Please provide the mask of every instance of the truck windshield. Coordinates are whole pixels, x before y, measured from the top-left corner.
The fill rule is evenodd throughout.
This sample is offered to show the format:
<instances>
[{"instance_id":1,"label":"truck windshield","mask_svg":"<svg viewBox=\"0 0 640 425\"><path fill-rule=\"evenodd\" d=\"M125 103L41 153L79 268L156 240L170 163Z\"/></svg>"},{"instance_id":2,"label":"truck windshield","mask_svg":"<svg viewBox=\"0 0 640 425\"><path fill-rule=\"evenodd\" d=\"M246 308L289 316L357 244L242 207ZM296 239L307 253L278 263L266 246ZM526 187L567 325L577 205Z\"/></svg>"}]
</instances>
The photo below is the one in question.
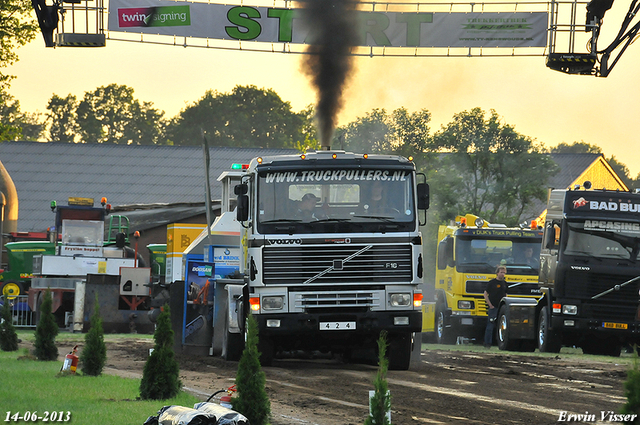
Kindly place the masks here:
<instances>
[{"instance_id":1,"label":"truck windshield","mask_svg":"<svg viewBox=\"0 0 640 425\"><path fill-rule=\"evenodd\" d=\"M640 223L603 220L585 220L578 222L567 222L567 234L566 243L563 249L563 254L568 255L598 258L626 259L635 261L639 259L640 243Z\"/></svg>"},{"instance_id":2,"label":"truck windshield","mask_svg":"<svg viewBox=\"0 0 640 425\"><path fill-rule=\"evenodd\" d=\"M456 243L456 266L459 272L494 273L497 265L506 265L508 274L531 275L537 275L539 271L539 263L541 244L541 240L534 238L500 239L482 239L476 238L470 239L459 237Z\"/></svg>"},{"instance_id":3,"label":"truck windshield","mask_svg":"<svg viewBox=\"0 0 640 425\"><path fill-rule=\"evenodd\" d=\"M415 230L415 213L413 173L407 170L360 169L320 169L278 172L263 172L259 174L256 217L259 233L296 233L410 231Z\"/></svg>"}]
</instances>

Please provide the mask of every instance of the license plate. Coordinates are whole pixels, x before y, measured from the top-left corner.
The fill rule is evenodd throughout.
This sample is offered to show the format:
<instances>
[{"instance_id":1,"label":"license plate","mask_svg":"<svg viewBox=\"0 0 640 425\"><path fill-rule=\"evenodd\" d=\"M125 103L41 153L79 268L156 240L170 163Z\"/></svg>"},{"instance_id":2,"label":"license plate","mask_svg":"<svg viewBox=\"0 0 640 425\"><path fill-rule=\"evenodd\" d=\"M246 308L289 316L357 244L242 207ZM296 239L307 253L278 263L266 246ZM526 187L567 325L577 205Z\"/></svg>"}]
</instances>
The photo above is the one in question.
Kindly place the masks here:
<instances>
[{"instance_id":1,"label":"license plate","mask_svg":"<svg viewBox=\"0 0 640 425\"><path fill-rule=\"evenodd\" d=\"M350 321L348 322L320 322L320 330L356 330L356 321Z\"/></svg>"},{"instance_id":2,"label":"license plate","mask_svg":"<svg viewBox=\"0 0 640 425\"><path fill-rule=\"evenodd\" d=\"M628 325L624 323L620 323L604 322L603 325L604 328L619 329L627 329L628 327Z\"/></svg>"}]
</instances>

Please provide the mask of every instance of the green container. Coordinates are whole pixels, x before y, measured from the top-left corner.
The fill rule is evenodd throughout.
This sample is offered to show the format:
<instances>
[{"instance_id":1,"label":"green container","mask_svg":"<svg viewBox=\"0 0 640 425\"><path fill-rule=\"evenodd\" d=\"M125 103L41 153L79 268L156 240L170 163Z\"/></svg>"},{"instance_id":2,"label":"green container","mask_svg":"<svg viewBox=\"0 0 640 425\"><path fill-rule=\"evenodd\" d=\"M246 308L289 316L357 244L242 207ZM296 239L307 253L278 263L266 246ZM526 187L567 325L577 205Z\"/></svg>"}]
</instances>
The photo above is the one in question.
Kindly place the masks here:
<instances>
[{"instance_id":1,"label":"green container","mask_svg":"<svg viewBox=\"0 0 640 425\"><path fill-rule=\"evenodd\" d=\"M150 258L151 270L152 275L165 276L166 272L166 244L150 244L146 246L149 251Z\"/></svg>"}]
</instances>

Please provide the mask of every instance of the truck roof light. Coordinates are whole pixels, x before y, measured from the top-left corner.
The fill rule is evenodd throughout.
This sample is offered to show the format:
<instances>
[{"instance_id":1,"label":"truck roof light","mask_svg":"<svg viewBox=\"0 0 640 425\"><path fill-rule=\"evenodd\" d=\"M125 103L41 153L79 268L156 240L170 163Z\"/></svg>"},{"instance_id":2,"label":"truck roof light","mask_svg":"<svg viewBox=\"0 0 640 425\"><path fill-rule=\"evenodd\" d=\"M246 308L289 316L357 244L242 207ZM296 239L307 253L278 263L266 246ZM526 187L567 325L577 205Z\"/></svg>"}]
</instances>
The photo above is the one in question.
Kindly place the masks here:
<instances>
[{"instance_id":1,"label":"truck roof light","mask_svg":"<svg viewBox=\"0 0 640 425\"><path fill-rule=\"evenodd\" d=\"M303 161L304 160L306 159L306 154L301 154L300 157Z\"/></svg>"},{"instance_id":2,"label":"truck roof light","mask_svg":"<svg viewBox=\"0 0 640 425\"><path fill-rule=\"evenodd\" d=\"M107 199L106 197L102 197L101 200L101 205L104 207L107 203Z\"/></svg>"},{"instance_id":3,"label":"truck roof light","mask_svg":"<svg viewBox=\"0 0 640 425\"><path fill-rule=\"evenodd\" d=\"M368 159L368 154L363 154L363 158L366 159Z\"/></svg>"},{"instance_id":4,"label":"truck roof light","mask_svg":"<svg viewBox=\"0 0 640 425\"><path fill-rule=\"evenodd\" d=\"M460 221L460 226L462 227L466 227L467 223L467 221L466 217L462 217Z\"/></svg>"},{"instance_id":5,"label":"truck roof light","mask_svg":"<svg viewBox=\"0 0 640 425\"><path fill-rule=\"evenodd\" d=\"M245 170L249 168L249 164L245 164L233 163L231 167L232 170ZM262 158L258 158L257 160L260 164L262 162Z\"/></svg>"},{"instance_id":6,"label":"truck roof light","mask_svg":"<svg viewBox=\"0 0 640 425\"><path fill-rule=\"evenodd\" d=\"M333 153L332 156L333 159L336 159L337 158L337 154L335 153Z\"/></svg>"},{"instance_id":7,"label":"truck roof light","mask_svg":"<svg viewBox=\"0 0 640 425\"><path fill-rule=\"evenodd\" d=\"M50 204L51 210L54 211L55 211L55 210L57 206L57 202L54 200L52 200Z\"/></svg>"},{"instance_id":8,"label":"truck roof light","mask_svg":"<svg viewBox=\"0 0 640 425\"><path fill-rule=\"evenodd\" d=\"M531 223L530 228L533 230L537 229L537 222L536 220L532 220Z\"/></svg>"},{"instance_id":9,"label":"truck roof light","mask_svg":"<svg viewBox=\"0 0 640 425\"><path fill-rule=\"evenodd\" d=\"M413 159L413 156L410 155L408 158L409 161L413 161L414 157Z\"/></svg>"}]
</instances>

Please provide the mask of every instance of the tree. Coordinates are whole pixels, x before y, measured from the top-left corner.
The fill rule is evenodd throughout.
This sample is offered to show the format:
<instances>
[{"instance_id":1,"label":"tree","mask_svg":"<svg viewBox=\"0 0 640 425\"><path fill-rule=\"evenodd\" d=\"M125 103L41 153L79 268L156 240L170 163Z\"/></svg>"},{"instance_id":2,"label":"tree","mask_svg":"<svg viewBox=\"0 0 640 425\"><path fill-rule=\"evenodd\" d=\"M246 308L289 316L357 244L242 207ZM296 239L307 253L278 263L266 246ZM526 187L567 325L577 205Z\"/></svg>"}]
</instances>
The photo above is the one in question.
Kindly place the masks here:
<instances>
[{"instance_id":1,"label":"tree","mask_svg":"<svg viewBox=\"0 0 640 425\"><path fill-rule=\"evenodd\" d=\"M81 354L80 360L82 364L82 371L85 375L96 376L100 375L104 367L107 357L102 321L99 310L98 296L96 292L94 307L94 311L91 317L90 328L85 337L85 344Z\"/></svg>"},{"instance_id":2,"label":"tree","mask_svg":"<svg viewBox=\"0 0 640 425\"><path fill-rule=\"evenodd\" d=\"M271 413L269 400L265 390L266 378L259 361L260 354L258 350L258 325L253 315L249 314L247 321L247 339L244 350L239 362L236 378L236 384L238 392L238 396L233 401L233 409L242 414L247 418L252 425L267 425Z\"/></svg>"},{"instance_id":3,"label":"tree","mask_svg":"<svg viewBox=\"0 0 640 425\"><path fill-rule=\"evenodd\" d=\"M385 109L374 109L363 117L358 117L355 121L337 129L334 141L334 147L356 152L395 154L406 156L412 156L426 162L430 155L427 151L429 147L429 124L431 117L430 113L425 109L411 113L405 108L398 108L389 115Z\"/></svg>"},{"instance_id":4,"label":"tree","mask_svg":"<svg viewBox=\"0 0 640 425\"><path fill-rule=\"evenodd\" d=\"M20 103L15 98L5 91L0 88L0 141L8 141L29 140L34 141L38 140L44 129L44 124L39 122L39 114L24 113L20 111Z\"/></svg>"},{"instance_id":5,"label":"tree","mask_svg":"<svg viewBox=\"0 0 640 425\"><path fill-rule=\"evenodd\" d=\"M387 335L386 331L382 331L378 340L378 369L374 383L374 395L370 400L370 406L371 410L370 414L366 420L364 425L391 425L387 416L387 412L389 412L391 407L391 401L386 376L388 369L389 361L386 356L387 344Z\"/></svg>"},{"instance_id":6,"label":"tree","mask_svg":"<svg viewBox=\"0 0 640 425\"><path fill-rule=\"evenodd\" d=\"M551 148L551 153L602 153L601 147L594 145L590 144L582 141L583 142L577 142L569 143L563 142L559 144L555 147Z\"/></svg>"},{"instance_id":7,"label":"tree","mask_svg":"<svg viewBox=\"0 0 640 425\"><path fill-rule=\"evenodd\" d=\"M164 112L152 108L152 103L146 102L141 105L139 101L133 97L134 89L124 85L111 84L107 86L102 86L91 92L86 92L82 100L77 107L77 122L81 139L84 143L127 144L155 144L161 137L161 123Z\"/></svg>"},{"instance_id":8,"label":"tree","mask_svg":"<svg viewBox=\"0 0 640 425\"><path fill-rule=\"evenodd\" d=\"M49 361L57 360L58 355L58 349L54 342L59 330L52 312L52 297L50 289L47 289L43 295L43 300L40 306L40 318L37 325L35 335L35 354L38 360Z\"/></svg>"},{"instance_id":9,"label":"tree","mask_svg":"<svg viewBox=\"0 0 640 425\"><path fill-rule=\"evenodd\" d=\"M3 322L0 325L0 349L3 351L18 351L18 338L13 322L11 302L6 295L4 298L1 317Z\"/></svg>"},{"instance_id":10,"label":"tree","mask_svg":"<svg viewBox=\"0 0 640 425\"><path fill-rule=\"evenodd\" d=\"M513 127L502 123L496 112L492 110L489 117L485 120L485 113L480 107L454 115L454 120L434 135L431 150L446 152L440 159L440 165L430 178L436 203L444 217L452 217L461 213L471 212L483 216L490 221L514 225L520 221L524 212L537 200L544 200L546 196L546 180L557 172L557 167L541 145L536 145L531 139L516 132Z\"/></svg>"},{"instance_id":11,"label":"tree","mask_svg":"<svg viewBox=\"0 0 640 425\"><path fill-rule=\"evenodd\" d=\"M179 365L174 357L173 346L173 339L174 333L171 327L169 306L166 303L162 309L162 313L158 316L154 338L155 343L153 351L146 362L143 371L143 375L140 386L140 397L144 400L163 400L175 397L179 392L182 384L179 378Z\"/></svg>"},{"instance_id":12,"label":"tree","mask_svg":"<svg viewBox=\"0 0 640 425\"><path fill-rule=\"evenodd\" d=\"M624 414L637 415L633 421L629 422L625 422L625 424L635 424L640 423L640 369L638 363L638 358L637 347L634 345L634 350L633 367L627 371L627 379L624 383L624 393L628 401L622 406L621 413Z\"/></svg>"},{"instance_id":13,"label":"tree","mask_svg":"<svg viewBox=\"0 0 640 425\"><path fill-rule=\"evenodd\" d=\"M58 95L54 94L47 104L47 108L50 112L46 115L49 122L49 141L61 143L74 143L79 129L76 120L76 112L78 104L76 96L70 94L64 98L59 97Z\"/></svg>"},{"instance_id":14,"label":"tree","mask_svg":"<svg viewBox=\"0 0 640 425\"><path fill-rule=\"evenodd\" d=\"M210 146L257 147L270 148L294 148L296 144L305 140L311 135L308 131L308 110L298 113L294 113L289 102L285 102L271 89L259 89L254 86L236 86L231 93L221 93L209 90L200 100L181 111L179 115L172 120L167 129L167 139L175 145L191 145L200 146L202 142L202 131L206 131Z\"/></svg>"},{"instance_id":15,"label":"tree","mask_svg":"<svg viewBox=\"0 0 640 425\"><path fill-rule=\"evenodd\" d=\"M0 4L0 69L14 64L18 60L17 49L22 46L33 40L38 30L38 26L32 16L32 6L31 2L24 0L3 0ZM0 93L6 90L10 81L13 77L0 72Z\"/></svg>"}]
</instances>

